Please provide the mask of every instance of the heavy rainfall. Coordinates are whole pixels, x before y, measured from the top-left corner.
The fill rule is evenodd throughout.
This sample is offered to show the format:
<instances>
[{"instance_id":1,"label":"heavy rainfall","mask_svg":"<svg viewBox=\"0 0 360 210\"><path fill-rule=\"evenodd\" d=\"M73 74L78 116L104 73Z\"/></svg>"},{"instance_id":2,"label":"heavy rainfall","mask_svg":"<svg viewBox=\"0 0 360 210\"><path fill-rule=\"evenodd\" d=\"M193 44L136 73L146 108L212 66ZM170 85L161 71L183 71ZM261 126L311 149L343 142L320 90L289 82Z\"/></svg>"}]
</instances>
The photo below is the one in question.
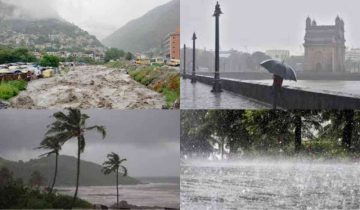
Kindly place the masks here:
<instances>
[{"instance_id":1,"label":"heavy rainfall","mask_svg":"<svg viewBox=\"0 0 360 210\"><path fill-rule=\"evenodd\" d=\"M322 0L317 2L303 1L292 2L281 0L270 2L253 1L245 4L236 0L222 1L197 1L183 0L181 4L181 23L188 23L182 28L181 39L184 45L181 51L182 61L183 87L181 87L182 109L195 109L234 108L232 100L238 101L237 109L255 109L260 106L290 109L325 109L360 108L360 93L356 90L360 89L360 48L358 38L360 34L356 22L360 17L353 9L360 5L356 1L340 2L335 0L327 1ZM230 100L220 95L227 95L231 92L235 94L234 99ZM263 64L270 60L279 63L270 67ZM281 5L285 10L277 13ZM293 74L293 78L288 78L289 73Z\"/></svg>"},{"instance_id":2,"label":"heavy rainfall","mask_svg":"<svg viewBox=\"0 0 360 210\"><path fill-rule=\"evenodd\" d=\"M360 209L359 193L360 186L358 180L360 173L358 161L360 157L360 112L352 110L339 110L325 111L295 110L291 111L275 110L182 110L181 115L181 209L267 209L271 210L280 209Z\"/></svg>"}]
</instances>

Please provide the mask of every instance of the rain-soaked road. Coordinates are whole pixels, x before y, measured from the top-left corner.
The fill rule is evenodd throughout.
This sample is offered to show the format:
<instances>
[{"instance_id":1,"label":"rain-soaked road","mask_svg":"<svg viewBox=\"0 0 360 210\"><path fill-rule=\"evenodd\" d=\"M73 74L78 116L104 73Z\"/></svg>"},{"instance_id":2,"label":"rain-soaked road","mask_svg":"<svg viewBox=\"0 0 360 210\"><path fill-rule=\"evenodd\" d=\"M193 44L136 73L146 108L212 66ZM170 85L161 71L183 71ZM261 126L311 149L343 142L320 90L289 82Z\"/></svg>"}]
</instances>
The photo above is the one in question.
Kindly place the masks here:
<instances>
[{"instance_id":1,"label":"rain-soaked road","mask_svg":"<svg viewBox=\"0 0 360 210\"><path fill-rule=\"evenodd\" d=\"M254 100L245 97L240 95L225 91L220 94L211 93L212 87L208 85L199 82L192 84L190 78L185 80L181 80L181 109L267 109L271 108L270 106Z\"/></svg>"},{"instance_id":2,"label":"rain-soaked road","mask_svg":"<svg viewBox=\"0 0 360 210\"><path fill-rule=\"evenodd\" d=\"M322 209L326 210L337 209L360 209L360 182L359 184L360 170L358 164L352 163L346 164L300 163L287 161L283 162L273 162L261 161L247 162L217 163L206 161L200 162L192 162L182 163L181 168L181 209L191 210L246 209L290 210L294 209L307 210L315 210Z\"/></svg>"}]
</instances>

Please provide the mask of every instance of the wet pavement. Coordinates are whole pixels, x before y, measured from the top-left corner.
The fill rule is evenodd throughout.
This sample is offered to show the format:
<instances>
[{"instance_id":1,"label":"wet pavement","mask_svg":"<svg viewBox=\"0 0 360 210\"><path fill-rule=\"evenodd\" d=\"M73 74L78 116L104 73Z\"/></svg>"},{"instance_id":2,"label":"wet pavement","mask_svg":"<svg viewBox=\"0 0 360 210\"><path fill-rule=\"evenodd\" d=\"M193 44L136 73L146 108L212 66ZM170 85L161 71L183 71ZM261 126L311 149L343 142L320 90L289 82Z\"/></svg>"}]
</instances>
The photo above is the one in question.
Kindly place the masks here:
<instances>
[{"instance_id":1,"label":"wet pavement","mask_svg":"<svg viewBox=\"0 0 360 210\"><path fill-rule=\"evenodd\" d=\"M236 94L226 91L219 93L211 93L212 86L207 85L199 82L192 84L190 79L183 80L182 78L181 83L181 109L270 109L271 106L255 100Z\"/></svg>"}]
</instances>

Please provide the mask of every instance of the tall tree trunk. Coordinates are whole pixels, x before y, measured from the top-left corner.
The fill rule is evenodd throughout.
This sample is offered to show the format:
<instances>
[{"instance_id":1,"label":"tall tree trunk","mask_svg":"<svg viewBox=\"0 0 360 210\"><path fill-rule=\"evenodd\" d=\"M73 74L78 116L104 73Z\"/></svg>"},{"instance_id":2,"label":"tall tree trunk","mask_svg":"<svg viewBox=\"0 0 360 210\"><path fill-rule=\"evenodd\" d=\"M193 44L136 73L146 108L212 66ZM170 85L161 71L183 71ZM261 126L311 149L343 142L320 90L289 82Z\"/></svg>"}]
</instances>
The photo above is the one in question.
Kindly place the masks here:
<instances>
[{"instance_id":1,"label":"tall tree trunk","mask_svg":"<svg viewBox=\"0 0 360 210\"><path fill-rule=\"evenodd\" d=\"M345 126L343 132L343 138L342 145L349 151L351 150L352 140L352 136L354 120L354 110L344 110L345 114Z\"/></svg>"},{"instance_id":2,"label":"tall tree trunk","mask_svg":"<svg viewBox=\"0 0 360 210\"><path fill-rule=\"evenodd\" d=\"M56 153L56 160L55 171L53 183L50 191L50 195L52 193L56 180L57 175L58 163L58 153Z\"/></svg>"},{"instance_id":3,"label":"tall tree trunk","mask_svg":"<svg viewBox=\"0 0 360 210\"><path fill-rule=\"evenodd\" d=\"M295 117L295 152L299 152L301 148L302 139L301 138L301 129L302 125L301 116L302 115L298 114Z\"/></svg>"},{"instance_id":4,"label":"tall tree trunk","mask_svg":"<svg viewBox=\"0 0 360 210\"><path fill-rule=\"evenodd\" d=\"M222 138L221 145L221 160L223 160L224 152L224 141Z\"/></svg>"},{"instance_id":5,"label":"tall tree trunk","mask_svg":"<svg viewBox=\"0 0 360 210\"><path fill-rule=\"evenodd\" d=\"M117 194L117 207L119 207L119 200L118 187L118 168L117 171L116 176L116 180Z\"/></svg>"},{"instance_id":6,"label":"tall tree trunk","mask_svg":"<svg viewBox=\"0 0 360 210\"><path fill-rule=\"evenodd\" d=\"M77 173L76 188L72 204L71 208L73 208L73 207L75 204L77 196L79 183L80 167L80 152L81 154L80 147L81 147L80 142L80 137L78 137L78 154L77 169Z\"/></svg>"}]
</instances>

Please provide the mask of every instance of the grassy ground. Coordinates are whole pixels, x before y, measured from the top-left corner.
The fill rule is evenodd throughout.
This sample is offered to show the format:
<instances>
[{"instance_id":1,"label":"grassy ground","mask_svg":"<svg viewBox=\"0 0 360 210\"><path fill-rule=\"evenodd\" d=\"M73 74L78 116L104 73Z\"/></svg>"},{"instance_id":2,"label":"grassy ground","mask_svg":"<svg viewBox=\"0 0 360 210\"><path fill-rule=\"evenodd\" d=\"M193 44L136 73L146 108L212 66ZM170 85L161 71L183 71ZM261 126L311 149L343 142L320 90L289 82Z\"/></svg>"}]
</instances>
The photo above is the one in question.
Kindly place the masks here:
<instances>
[{"instance_id":1,"label":"grassy ground","mask_svg":"<svg viewBox=\"0 0 360 210\"><path fill-rule=\"evenodd\" d=\"M152 67L143 67L139 70L133 70L129 72L129 75L139 82L160 93L163 93L167 102L166 108L169 109L174 102L180 97L180 74L174 73L174 71L166 68Z\"/></svg>"},{"instance_id":2,"label":"grassy ground","mask_svg":"<svg viewBox=\"0 0 360 210\"><path fill-rule=\"evenodd\" d=\"M5 99L5 100L9 99L18 95L20 90L21 91L26 90L27 86L27 82L26 81L21 79L22 80L12 81L8 81L6 82L2 81L0 85L0 99Z\"/></svg>"},{"instance_id":3,"label":"grassy ground","mask_svg":"<svg viewBox=\"0 0 360 210\"><path fill-rule=\"evenodd\" d=\"M167 104L166 108L169 109L176 100L180 98L180 73L165 67L143 66L137 66L130 62L126 61L122 61L118 62L115 62L104 65L111 68L119 68L126 69L129 73L130 77L134 78L137 81L141 83L151 89L160 93L164 94Z\"/></svg>"}]
</instances>

